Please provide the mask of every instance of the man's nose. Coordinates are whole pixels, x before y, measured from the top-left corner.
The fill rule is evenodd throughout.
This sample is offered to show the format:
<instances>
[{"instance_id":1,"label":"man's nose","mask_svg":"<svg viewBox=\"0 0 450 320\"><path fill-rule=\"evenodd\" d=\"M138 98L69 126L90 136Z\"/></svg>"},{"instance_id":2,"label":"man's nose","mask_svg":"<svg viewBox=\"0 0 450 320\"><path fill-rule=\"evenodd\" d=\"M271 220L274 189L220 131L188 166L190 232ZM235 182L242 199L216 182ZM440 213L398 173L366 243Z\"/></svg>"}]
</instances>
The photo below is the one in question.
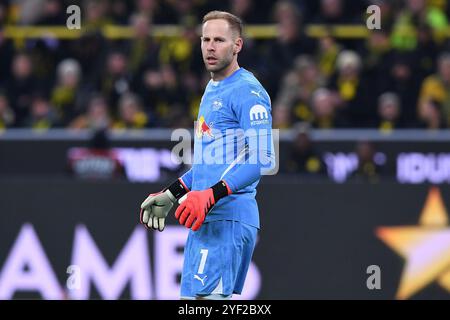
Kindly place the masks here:
<instances>
[{"instance_id":1,"label":"man's nose","mask_svg":"<svg viewBox=\"0 0 450 320\"><path fill-rule=\"evenodd\" d=\"M208 51L215 51L215 46L213 42L212 41L208 43L207 48Z\"/></svg>"}]
</instances>

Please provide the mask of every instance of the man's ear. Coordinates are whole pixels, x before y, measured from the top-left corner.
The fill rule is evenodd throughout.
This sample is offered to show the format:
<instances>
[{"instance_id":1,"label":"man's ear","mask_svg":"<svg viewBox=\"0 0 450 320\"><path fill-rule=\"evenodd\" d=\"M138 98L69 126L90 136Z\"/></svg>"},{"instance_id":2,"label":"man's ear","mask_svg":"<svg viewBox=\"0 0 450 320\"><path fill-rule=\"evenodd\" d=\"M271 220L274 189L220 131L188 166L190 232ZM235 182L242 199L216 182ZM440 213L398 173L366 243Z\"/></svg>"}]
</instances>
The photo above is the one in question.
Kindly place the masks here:
<instances>
[{"instance_id":1,"label":"man's ear","mask_svg":"<svg viewBox=\"0 0 450 320\"><path fill-rule=\"evenodd\" d=\"M233 52L234 54L235 55L239 53L242 49L243 43L243 39L241 37L237 37L234 44L235 47Z\"/></svg>"}]
</instances>

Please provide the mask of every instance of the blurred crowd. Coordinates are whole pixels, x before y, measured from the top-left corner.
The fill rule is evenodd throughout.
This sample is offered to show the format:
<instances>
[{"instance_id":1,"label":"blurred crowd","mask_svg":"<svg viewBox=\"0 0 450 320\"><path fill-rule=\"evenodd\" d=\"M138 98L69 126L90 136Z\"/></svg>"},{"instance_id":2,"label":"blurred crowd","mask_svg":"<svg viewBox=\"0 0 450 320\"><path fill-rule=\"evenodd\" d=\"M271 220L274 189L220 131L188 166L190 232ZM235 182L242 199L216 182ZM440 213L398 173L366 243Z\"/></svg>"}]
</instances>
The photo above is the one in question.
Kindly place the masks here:
<instances>
[{"instance_id":1,"label":"blurred crowd","mask_svg":"<svg viewBox=\"0 0 450 320\"><path fill-rule=\"evenodd\" d=\"M450 124L450 44L446 33L450 8L446 0L290 0L220 0L110 0L87 0L75 2L81 6L82 36L76 39L60 39L53 37L19 39L5 36L5 26L51 25L64 26L68 15L65 9L75 1L46 0L2 0L0 4L0 128L19 127L42 129L58 127L75 128L111 128L120 129L193 127L203 89L209 79L202 62L198 29L202 16L210 10L227 10L241 17L246 24L275 24L279 34L274 38L244 38L244 49L239 58L240 65L253 72L270 93L272 99L274 128L291 128L300 122L312 128L376 128L385 131L401 128L447 129ZM381 8L381 30L369 30L367 38L335 38L331 31L318 38L307 37L304 26L319 24L329 27L342 24L364 26L367 18L366 8L372 3ZM101 27L110 25L131 26L133 36L126 39L108 39L100 31ZM173 37L151 37L152 27L173 24L183 27L180 35Z\"/></svg>"}]
</instances>

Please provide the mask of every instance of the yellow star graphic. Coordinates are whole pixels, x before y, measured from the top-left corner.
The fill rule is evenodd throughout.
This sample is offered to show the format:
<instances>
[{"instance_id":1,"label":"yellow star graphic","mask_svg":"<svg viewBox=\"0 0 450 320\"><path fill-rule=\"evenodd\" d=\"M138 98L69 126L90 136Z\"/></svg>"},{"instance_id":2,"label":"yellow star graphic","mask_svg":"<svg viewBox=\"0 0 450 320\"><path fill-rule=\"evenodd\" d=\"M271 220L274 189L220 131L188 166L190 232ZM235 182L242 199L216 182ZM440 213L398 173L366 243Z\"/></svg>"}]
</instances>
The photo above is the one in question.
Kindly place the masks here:
<instances>
[{"instance_id":1,"label":"yellow star graphic","mask_svg":"<svg viewBox=\"0 0 450 320\"><path fill-rule=\"evenodd\" d=\"M419 226L385 227L381 227L376 230L377 236L395 251L407 260L403 271L399 288L395 298L399 299L407 299L436 279L441 286L442 286L450 292L450 229L448 226L448 215L442 199L441 193L437 187L432 187L430 190L420 217Z\"/></svg>"}]
</instances>

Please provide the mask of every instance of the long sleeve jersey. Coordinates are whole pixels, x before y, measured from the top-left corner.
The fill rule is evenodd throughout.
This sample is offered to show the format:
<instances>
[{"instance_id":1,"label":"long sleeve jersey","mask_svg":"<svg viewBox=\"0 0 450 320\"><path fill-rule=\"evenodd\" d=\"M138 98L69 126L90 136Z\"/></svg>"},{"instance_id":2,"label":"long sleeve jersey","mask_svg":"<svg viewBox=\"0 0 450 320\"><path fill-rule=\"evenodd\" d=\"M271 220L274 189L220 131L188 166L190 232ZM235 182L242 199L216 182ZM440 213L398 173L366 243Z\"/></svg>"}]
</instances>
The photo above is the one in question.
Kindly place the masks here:
<instances>
[{"instance_id":1,"label":"long sleeve jersey","mask_svg":"<svg viewBox=\"0 0 450 320\"><path fill-rule=\"evenodd\" d=\"M256 198L256 188L262 175L275 167L275 159L272 132L271 102L269 95L252 73L242 68L220 81L210 80L201 99L198 117L195 127L194 150L194 161L191 169L180 178L190 190L205 190L223 179L231 189L232 194L218 201L204 221L227 220L240 221L259 228L259 213Z\"/></svg>"}]
</instances>

